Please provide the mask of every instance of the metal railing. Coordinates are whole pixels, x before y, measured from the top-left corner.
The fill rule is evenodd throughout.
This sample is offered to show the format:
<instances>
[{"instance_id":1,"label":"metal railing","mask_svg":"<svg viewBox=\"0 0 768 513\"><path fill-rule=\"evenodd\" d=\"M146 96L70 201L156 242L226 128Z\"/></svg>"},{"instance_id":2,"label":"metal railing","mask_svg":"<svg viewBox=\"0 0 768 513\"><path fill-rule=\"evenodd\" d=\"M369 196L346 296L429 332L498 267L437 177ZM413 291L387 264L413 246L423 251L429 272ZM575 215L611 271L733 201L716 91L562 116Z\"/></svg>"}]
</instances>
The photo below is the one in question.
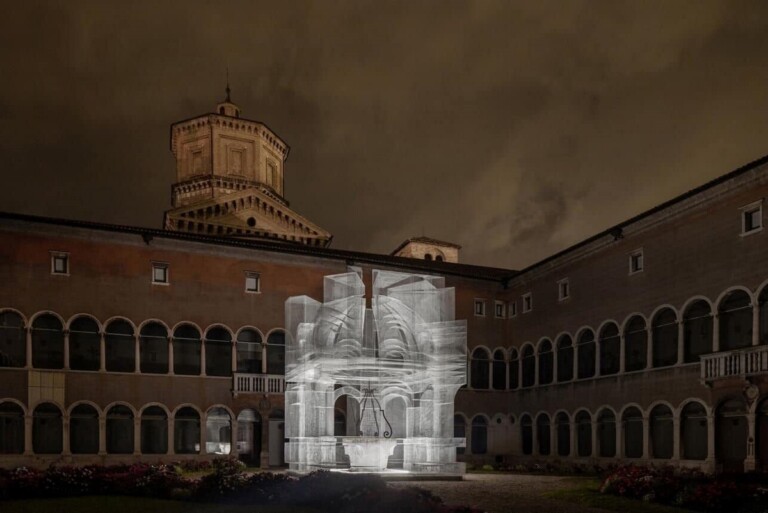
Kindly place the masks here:
<instances>
[{"instance_id":1,"label":"metal railing","mask_svg":"<svg viewBox=\"0 0 768 513\"><path fill-rule=\"evenodd\" d=\"M741 349L710 354L701 357L701 379L706 382L729 377L742 377L768 373L768 346L761 345Z\"/></svg>"},{"instance_id":2,"label":"metal railing","mask_svg":"<svg viewBox=\"0 0 768 513\"><path fill-rule=\"evenodd\" d=\"M234 373L234 393L259 393L266 394L273 393L280 394L284 393L285 387L285 379L284 375L254 374L250 374Z\"/></svg>"}]
</instances>

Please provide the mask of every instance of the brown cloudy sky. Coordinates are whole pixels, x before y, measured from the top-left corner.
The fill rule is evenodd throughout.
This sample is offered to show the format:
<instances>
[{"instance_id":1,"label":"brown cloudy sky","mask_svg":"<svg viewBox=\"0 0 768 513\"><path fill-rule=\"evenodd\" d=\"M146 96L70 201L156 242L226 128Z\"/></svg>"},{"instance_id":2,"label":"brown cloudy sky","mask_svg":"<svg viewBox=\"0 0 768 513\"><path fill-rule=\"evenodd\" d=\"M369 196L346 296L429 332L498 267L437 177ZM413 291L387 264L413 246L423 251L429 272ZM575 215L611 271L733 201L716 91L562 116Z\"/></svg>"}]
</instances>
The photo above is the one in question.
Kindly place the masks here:
<instances>
[{"instance_id":1,"label":"brown cloudy sky","mask_svg":"<svg viewBox=\"0 0 768 513\"><path fill-rule=\"evenodd\" d=\"M225 67L229 65L234 98L248 117L266 122L291 145L286 188L292 207L335 234L334 247L387 253L406 237L424 234L462 244L464 262L519 268L768 153L768 1L502 1L128 2L50 2L5 2L0 27L0 100L1 210L156 227L169 204L174 165L168 146L168 125L174 121L209 111L223 97Z\"/></svg>"}]
</instances>

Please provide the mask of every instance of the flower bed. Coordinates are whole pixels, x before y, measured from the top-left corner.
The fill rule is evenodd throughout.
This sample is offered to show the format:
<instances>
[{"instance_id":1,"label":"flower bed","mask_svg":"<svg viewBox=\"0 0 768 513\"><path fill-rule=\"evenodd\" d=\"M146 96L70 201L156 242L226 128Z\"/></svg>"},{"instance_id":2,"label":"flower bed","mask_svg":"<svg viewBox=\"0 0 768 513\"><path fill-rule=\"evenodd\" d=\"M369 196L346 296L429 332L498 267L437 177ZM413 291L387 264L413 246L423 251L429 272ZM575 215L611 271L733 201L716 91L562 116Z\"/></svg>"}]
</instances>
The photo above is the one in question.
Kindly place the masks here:
<instances>
[{"instance_id":1,"label":"flower bed","mask_svg":"<svg viewBox=\"0 0 768 513\"><path fill-rule=\"evenodd\" d=\"M0 499L15 499L67 497L87 495L125 495L250 505L304 506L322 511L345 513L364 511L375 513L398 511L405 513L474 513L470 508L446 507L440 499L429 492L418 488L391 488L378 476L317 472L298 478L267 472L247 474L242 463L234 459L218 459L209 464L210 472L198 479L189 479L182 476L182 471L199 471L203 468L186 469L179 465L153 465L147 464L74 467L51 467L45 471L22 467L12 470L0 470Z\"/></svg>"}]
</instances>

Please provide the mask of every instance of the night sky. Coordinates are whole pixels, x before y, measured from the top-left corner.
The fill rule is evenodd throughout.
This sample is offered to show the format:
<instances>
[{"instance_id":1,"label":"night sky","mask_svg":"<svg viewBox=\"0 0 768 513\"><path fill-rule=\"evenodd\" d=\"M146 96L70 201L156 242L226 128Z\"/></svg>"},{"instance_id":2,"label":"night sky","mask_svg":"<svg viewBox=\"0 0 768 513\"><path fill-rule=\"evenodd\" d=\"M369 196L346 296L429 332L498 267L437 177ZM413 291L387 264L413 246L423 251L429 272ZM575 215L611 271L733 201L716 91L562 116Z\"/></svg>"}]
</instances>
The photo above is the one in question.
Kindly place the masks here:
<instances>
[{"instance_id":1,"label":"night sky","mask_svg":"<svg viewBox=\"0 0 768 513\"><path fill-rule=\"evenodd\" d=\"M168 141L170 123L211 111L224 96L226 67L230 69L232 97L247 118L265 122L292 147L286 166L286 195L294 209L334 234L333 248L389 253L406 237L424 235L463 244L462 262L513 268L523 267L768 153L768 2L710 1L454 1L176 2L67 2L3 2L0 43L0 210L160 228L176 172Z\"/></svg>"}]
</instances>

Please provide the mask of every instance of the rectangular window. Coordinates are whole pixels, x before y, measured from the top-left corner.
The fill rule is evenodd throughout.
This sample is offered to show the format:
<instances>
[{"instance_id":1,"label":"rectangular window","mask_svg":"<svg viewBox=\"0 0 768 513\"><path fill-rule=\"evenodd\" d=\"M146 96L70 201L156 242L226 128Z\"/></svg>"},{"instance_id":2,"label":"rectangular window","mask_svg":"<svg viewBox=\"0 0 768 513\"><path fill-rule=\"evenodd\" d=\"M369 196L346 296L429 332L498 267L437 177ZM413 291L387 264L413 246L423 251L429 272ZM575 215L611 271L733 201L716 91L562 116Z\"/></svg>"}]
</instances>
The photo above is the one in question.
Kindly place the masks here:
<instances>
[{"instance_id":1,"label":"rectangular window","mask_svg":"<svg viewBox=\"0 0 768 513\"><path fill-rule=\"evenodd\" d=\"M509 316L514 318L517 314L516 301L513 301L509 303Z\"/></svg>"},{"instance_id":2,"label":"rectangular window","mask_svg":"<svg viewBox=\"0 0 768 513\"><path fill-rule=\"evenodd\" d=\"M527 293L522 296L523 312L524 313L530 312L532 309L532 295L531 293Z\"/></svg>"},{"instance_id":3,"label":"rectangular window","mask_svg":"<svg viewBox=\"0 0 768 513\"><path fill-rule=\"evenodd\" d=\"M746 235L758 232L762 230L762 200L748 205L741 208L742 216L742 230L741 235Z\"/></svg>"},{"instance_id":4,"label":"rectangular window","mask_svg":"<svg viewBox=\"0 0 768 513\"><path fill-rule=\"evenodd\" d=\"M506 306L505 302L501 301L495 301L495 317L498 318L505 318L506 316Z\"/></svg>"},{"instance_id":5,"label":"rectangular window","mask_svg":"<svg viewBox=\"0 0 768 513\"><path fill-rule=\"evenodd\" d=\"M558 300L563 301L569 298L570 294L569 281L567 278L562 280L558 281Z\"/></svg>"},{"instance_id":6,"label":"rectangular window","mask_svg":"<svg viewBox=\"0 0 768 513\"><path fill-rule=\"evenodd\" d=\"M245 292L250 293L260 293L260 273L247 271L245 279Z\"/></svg>"},{"instance_id":7,"label":"rectangular window","mask_svg":"<svg viewBox=\"0 0 768 513\"><path fill-rule=\"evenodd\" d=\"M474 310L475 316L485 316L485 300L481 299L475 299L474 302Z\"/></svg>"},{"instance_id":8,"label":"rectangular window","mask_svg":"<svg viewBox=\"0 0 768 513\"><path fill-rule=\"evenodd\" d=\"M51 252L51 273L61 275L69 275L69 254L61 252Z\"/></svg>"},{"instance_id":9,"label":"rectangular window","mask_svg":"<svg viewBox=\"0 0 768 513\"><path fill-rule=\"evenodd\" d=\"M166 285L169 284L169 267L167 263L152 262L152 284L162 284Z\"/></svg>"},{"instance_id":10,"label":"rectangular window","mask_svg":"<svg viewBox=\"0 0 768 513\"><path fill-rule=\"evenodd\" d=\"M643 250L639 249L629 254L629 275L644 271L644 263Z\"/></svg>"}]
</instances>

